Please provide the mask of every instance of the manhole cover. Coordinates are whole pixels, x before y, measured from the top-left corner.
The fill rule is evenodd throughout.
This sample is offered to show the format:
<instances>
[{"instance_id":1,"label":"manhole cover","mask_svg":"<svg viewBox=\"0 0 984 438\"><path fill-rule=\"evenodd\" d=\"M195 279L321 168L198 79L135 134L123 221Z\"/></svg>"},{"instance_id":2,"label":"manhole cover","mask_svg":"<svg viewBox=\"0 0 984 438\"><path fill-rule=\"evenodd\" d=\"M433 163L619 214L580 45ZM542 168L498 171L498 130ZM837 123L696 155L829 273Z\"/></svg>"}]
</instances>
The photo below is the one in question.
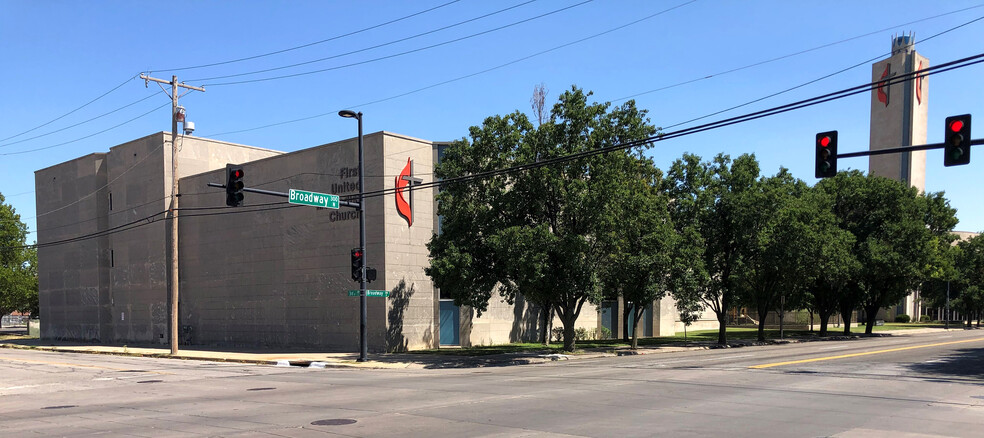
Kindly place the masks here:
<instances>
[{"instance_id":1,"label":"manhole cover","mask_svg":"<svg viewBox=\"0 0 984 438\"><path fill-rule=\"evenodd\" d=\"M354 419L327 419L325 420L321 420L315 421L310 424L315 425L320 425L329 426L344 425L353 424L358 421Z\"/></svg>"},{"instance_id":2,"label":"manhole cover","mask_svg":"<svg viewBox=\"0 0 984 438\"><path fill-rule=\"evenodd\" d=\"M277 389L274 387L263 387L259 388L250 388L246 390L248 391L258 391L273 390Z\"/></svg>"},{"instance_id":3,"label":"manhole cover","mask_svg":"<svg viewBox=\"0 0 984 438\"><path fill-rule=\"evenodd\" d=\"M159 383L164 381L162 380L147 380L143 381L138 381L137 383L143 384L144 383Z\"/></svg>"},{"instance_id":4,"label":"manhole cover","mask_svg":"<svg viewBox=\"0 0 984 438\"><path fill-rule=\"evenodd\" d=\"M62 409L78 407L77 405L62 405L60 406L54 406L44 407L41 409Z\"/></svg>"}]
</instances>

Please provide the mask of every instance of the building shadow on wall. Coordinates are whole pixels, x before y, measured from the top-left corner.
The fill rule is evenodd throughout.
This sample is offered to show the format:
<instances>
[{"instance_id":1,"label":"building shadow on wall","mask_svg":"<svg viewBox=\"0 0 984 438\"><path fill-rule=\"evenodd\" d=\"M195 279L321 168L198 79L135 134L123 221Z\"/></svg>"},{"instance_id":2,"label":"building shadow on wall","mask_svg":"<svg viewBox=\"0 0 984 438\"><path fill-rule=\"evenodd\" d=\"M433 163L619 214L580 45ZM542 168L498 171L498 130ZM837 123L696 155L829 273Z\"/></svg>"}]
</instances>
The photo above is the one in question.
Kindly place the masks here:
<instances>
[{"instance_id":1,"label":"building shadow on wall","mask_svg":"<svg viewBox=\"0 0 984 438\"><path fill-rule=\"evenodd\" d=\"M406 311L409 307L410 301L415 291L414 285L408 286L405 280L401 280L397 286L391 290L389 300L390 308L387 316L388 322L386 336L386 348L388 352L404 352L408 350L408 341L403 333L403 324ZM431 338L432 336L429 329L424 338ZM429 344L431 339L424 339Z\"/></svg>"}]
</instances>

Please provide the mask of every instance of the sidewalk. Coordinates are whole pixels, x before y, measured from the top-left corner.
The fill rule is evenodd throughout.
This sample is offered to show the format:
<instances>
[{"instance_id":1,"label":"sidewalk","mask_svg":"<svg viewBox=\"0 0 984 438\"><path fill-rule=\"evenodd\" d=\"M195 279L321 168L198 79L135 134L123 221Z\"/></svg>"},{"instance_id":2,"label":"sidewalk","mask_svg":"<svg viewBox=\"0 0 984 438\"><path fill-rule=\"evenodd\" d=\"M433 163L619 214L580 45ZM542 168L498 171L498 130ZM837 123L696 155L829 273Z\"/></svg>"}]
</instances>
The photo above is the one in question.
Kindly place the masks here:
<instances>
[{"instance_id":1,"label":"sidewalk","mask_svg":"<svg viewBox=\"0 0 984 438\"><path fill-rule=\"evenodd\" d=\"M0 348L29 349L45 351L100 354L259 364L281 366L299 366L321 368L366 368L373 369L432 368L465 368L533 364L562 360L631 355L656 354L719 348L728 348L857 338L856 334L848 337L834 335L828 338L769 340L765 342L746 340L735 340L725 347L709 342L664 345L658 346L640 346L638 350L632 350L625 347L581 350L574 354L542 353L510 353L476 356L427 353L404 353L370 354L367 362L357 362L358 353L333 353L310 351L278 351L197 346L182 346L177 355L171 356L169 346L161 345L118 346L56 341L45 341L35 338L21 338L0 340ZM936 328L891 331L892 335L902 336L912 334L944 330ZM5 327L0 334L14 334Z\"/></svg>"},{"instance_id":2,"label":"sidewalk","mask_svg":"<svg viewBox=\"0 0 984 438\"><path fill-rule=\"evenodd\" d=\"M244 363L283 366L298 366L320 368L359 368L382 369L423 368L454 368L504 366L540 363L577 358L613 356L613 353L597 352L580 352L574 355L527 353L513 353L479 356L403 353L369 354L367 362L358 362L358 353L296 352L279 352L267 350L236 349L196 346L182 346L177 355L171 356L169 346L117 346L55 341L42 341L38 339L9 339L0 341L0 348L27 349L43 351L117 355L129 356Z\"/></svg>"}]
</instances>

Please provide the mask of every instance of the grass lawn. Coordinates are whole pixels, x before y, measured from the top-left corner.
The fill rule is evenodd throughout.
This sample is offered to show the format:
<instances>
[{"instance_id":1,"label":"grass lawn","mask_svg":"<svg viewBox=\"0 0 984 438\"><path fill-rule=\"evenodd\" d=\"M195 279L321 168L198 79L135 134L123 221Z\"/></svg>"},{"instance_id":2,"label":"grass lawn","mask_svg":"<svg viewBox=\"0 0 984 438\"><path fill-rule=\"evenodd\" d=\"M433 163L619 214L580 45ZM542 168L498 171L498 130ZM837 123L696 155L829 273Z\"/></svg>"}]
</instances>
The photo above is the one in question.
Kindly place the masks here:
<instances>
[{"instance_id":1,"label":"grass lawn","mask_svg":"<svg viewBox=\"0 0 984 438\"><path fill-rule=\"evenodd\" d=\"M512 353L562 353L563 342L552 342L549 346L537 343L519 343L458 348L449 348L418 350L411 352L417 354L434 354L472 356ZM639 338L639 346L684 345L691 343L715 343L718 338L718 330L688 331L686 338L682 332L670 337ZM629 347L630 343L620 339L609 339L605 340L584 340L576 342L576 349L612 349ZM927 328L942 328L943 324L909 323L887 323L882 326L873 326L873 332ZM728 327L727 332L728 340L757 340L757 327ZM819 330L812 332L808 330L787 330L784 331L784 338L814 337ZM765 333L766 339L779 339L779 329L766 329ZM843 335L843 328L830 325L827 330L831 336ZM864 334L865 327L852 327L851 333L855 335Z\"/></svg>"}]
</instances>

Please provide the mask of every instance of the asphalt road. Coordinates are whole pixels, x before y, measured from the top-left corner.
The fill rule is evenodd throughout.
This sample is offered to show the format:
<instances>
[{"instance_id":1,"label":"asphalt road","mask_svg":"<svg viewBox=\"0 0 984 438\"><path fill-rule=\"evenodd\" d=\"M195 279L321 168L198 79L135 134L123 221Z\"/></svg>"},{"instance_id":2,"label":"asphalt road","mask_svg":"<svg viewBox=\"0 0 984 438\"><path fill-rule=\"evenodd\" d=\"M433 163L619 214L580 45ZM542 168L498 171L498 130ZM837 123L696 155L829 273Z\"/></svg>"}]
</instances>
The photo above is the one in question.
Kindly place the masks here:
<instances>
[{"instance_id":1,"label":"asphalt road","mask_svg":"<svg viewBox=\"0 0 984 438\"><path fill-rule=\"evenodd\" d=\"M535 365L472 368L376 370L298 368L0 349L0 435L18 437L41 436L129 436L152 437L193 436L263 437L354 436L364 437L469 436L634 436L877 437L984 436L984 330L952 330L864 339L572 360Z\"/></svg>"}]
</instances>

